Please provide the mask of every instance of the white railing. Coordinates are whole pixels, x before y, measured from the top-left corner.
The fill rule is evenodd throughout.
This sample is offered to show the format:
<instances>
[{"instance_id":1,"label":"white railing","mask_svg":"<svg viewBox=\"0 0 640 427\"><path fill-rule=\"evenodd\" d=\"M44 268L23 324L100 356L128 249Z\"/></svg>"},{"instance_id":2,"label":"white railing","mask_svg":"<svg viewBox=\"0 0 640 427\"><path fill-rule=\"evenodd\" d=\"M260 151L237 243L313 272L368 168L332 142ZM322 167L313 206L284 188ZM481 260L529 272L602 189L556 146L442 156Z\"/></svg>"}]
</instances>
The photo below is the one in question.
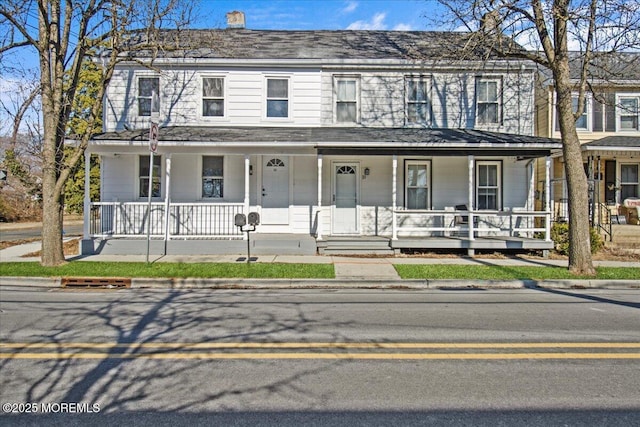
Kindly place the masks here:
<instances>
[{"instance_id":1,"label":"white railing","mask_svg":"<svg viewBox=\"0 0 640 427\"><path fill-rule=\"evenodd\" d=\"M546 241L550 240L549 226L552 213L543 211L530 211L517 209L500 211L477 211L444 209L446 210L408 210L398 209L393 212L396 236L455 236L465 235L469 237L469 230L473 231L471 238L486 236L504 236L533 238L535 233L541 233L542 238ZM543 218L538 221L542 225L536 226L536 218Z\"/></svg>"},{"instance_id":2,"label":"white railing","mask_svg":"<svg viewBox=\"0 0 640 427\"><path fill-rule=\"evenodd\" d=\"M241 203L170 203L169 208L168 228L165 202L152 203L149 216L149 205L145 202L91 202L90 227L90 236L133 237L146 237L148 227L150 226L150 235L154 237L164 237L168 232L168 238L242 238L242 234L234 224L234 218L236 213L243 213L245 206Z\"/></svg>"}]
</instances>

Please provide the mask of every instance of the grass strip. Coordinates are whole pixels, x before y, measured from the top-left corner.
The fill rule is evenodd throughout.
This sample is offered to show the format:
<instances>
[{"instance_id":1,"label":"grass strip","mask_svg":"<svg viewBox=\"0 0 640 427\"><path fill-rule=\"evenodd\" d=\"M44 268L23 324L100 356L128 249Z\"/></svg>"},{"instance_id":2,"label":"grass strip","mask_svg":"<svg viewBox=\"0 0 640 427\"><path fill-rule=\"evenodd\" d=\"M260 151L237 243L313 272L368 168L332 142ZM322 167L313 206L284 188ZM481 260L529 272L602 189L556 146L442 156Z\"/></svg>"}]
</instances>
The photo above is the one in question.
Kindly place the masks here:
<instances>
[{"instance_id":1,"label":"grass strip","mask_svg":"<svg viewBox=\"0 0 640 427\"><path fill-rule=\"evenodd\" d=\"M37 262L12 262L0 264L0 276L55 277L116 277L139 278L144 277L191 278L286 278L297 279L312 278L316 279L325 278L330 279L335 277L333 265L327 264L251 263L157 263L149 264L137 262L100 262L84 261L82 262L73 262L57 267L43 267Z\"/></svg>"},{"instance_id":2,"label":"grass strip","mask_svg":"<svg viewBox=\"0 0 640 427\"><path fill-rule=\"evenodd\" d=\"M458 279L481 280L542 280L581 279L585 278L592 279L625 280L640 280L640 268L630 267L596 267L597 275L593 277L576 276L570 273L566 267L546 266L548 267L524 266L480 266L458 265L425 265L398 264L393 265L402 279Z\"/></svg>"}]
</instances>

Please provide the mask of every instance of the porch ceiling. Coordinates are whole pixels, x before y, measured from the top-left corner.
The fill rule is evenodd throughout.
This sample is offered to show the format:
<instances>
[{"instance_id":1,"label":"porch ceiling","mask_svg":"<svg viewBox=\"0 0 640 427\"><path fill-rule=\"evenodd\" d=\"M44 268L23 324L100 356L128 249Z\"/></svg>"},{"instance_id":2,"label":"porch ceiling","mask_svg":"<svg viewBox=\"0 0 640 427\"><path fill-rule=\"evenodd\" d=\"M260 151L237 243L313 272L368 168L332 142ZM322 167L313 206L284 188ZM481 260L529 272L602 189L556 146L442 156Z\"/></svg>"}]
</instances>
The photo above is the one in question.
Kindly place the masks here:
<instances>
[{"instance_id":1,"label":"porch ceiling","mask_svg":"<svg viewBox=\"0 0 640 427\"><path fill-rule=\"evenodd\" d=\"M234 148L245 147L251 149L263 147L298 148L317 149L318 153L360 154L379 155L397 154L442 156L475 154L490 155L510 155L528 157L535 157L547 155L553 150L561 149L561 144L557 139L466 129L390 128L344 127L201 127L169 126L160 128L159 137L160 145L166 147L205 147ZM146 146L148 139L148 129L141 129L104 133L95 136L91 145L98 146Z\"/></svg>"}]
</instances>

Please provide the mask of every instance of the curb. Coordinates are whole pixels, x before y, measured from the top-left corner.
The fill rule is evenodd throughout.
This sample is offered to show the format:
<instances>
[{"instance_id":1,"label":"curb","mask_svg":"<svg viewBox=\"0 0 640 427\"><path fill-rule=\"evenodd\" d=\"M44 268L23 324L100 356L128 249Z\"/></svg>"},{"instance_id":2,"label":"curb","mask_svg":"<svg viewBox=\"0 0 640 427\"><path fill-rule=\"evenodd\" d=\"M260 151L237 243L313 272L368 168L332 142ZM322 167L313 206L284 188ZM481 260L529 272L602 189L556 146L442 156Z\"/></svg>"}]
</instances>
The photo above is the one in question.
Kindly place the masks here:
<instances>
[{"instance_id":1,"label":"curb","mask_svg":"<svg viewBox=\"0 0 640 427\"><path fill-rule=\"evenodd\" d=\"M131 278L131 289L276 289L387 289L391 290L452 289L462 290L467 289L533 289L538 288L561 289L640 289L640 280L545 280L541 281L529 280L458 280L454 279L374 280L306 279L253 279L187 278ZM57 277L12 277L4 276L0 282L0 286L22 286L32 288L42 287L47 288L61 288L61 279Z\"/></svg>"}]
</instances>

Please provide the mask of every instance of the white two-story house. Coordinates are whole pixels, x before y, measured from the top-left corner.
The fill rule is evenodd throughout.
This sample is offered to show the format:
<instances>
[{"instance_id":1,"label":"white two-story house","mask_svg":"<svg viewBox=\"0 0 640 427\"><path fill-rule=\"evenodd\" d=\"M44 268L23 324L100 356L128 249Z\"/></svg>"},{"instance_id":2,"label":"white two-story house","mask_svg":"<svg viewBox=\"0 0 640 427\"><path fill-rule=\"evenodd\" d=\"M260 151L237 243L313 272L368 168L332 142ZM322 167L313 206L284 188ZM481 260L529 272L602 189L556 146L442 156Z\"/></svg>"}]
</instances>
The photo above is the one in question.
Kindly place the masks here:
<instances>
[{"instance_id":1,"label":"white two-story house","mask_svg":"<svg viewBox=\"0 0 640 427\"><path fill-rule=\"evenodd\" d=\"M493 58L480 51L475 58L462 58L456 50L466 42L465 33L358 31L264 31L239 29L185 31L173 35L188 47L160 55L150 69L133 62L119 65L104 100L104 132L94 138L87 153L101 156L101 202L86 203L84 251L110 251L114 253L140 253L146 233L151 234L153 252L184 253L243 253L247 236L233 223L236 213L258 212L261 221L251 237L255 252L304 253L351 251L397 251L412 249L551 249L549 200L535 211L536 158L547 158L545 175L549 178L551 152L560 148L558 141L534 136L534 65L524 61ZM149 130L153 119L159 123L158 142L151 169Z\"/></svg>"}]
</instances>

